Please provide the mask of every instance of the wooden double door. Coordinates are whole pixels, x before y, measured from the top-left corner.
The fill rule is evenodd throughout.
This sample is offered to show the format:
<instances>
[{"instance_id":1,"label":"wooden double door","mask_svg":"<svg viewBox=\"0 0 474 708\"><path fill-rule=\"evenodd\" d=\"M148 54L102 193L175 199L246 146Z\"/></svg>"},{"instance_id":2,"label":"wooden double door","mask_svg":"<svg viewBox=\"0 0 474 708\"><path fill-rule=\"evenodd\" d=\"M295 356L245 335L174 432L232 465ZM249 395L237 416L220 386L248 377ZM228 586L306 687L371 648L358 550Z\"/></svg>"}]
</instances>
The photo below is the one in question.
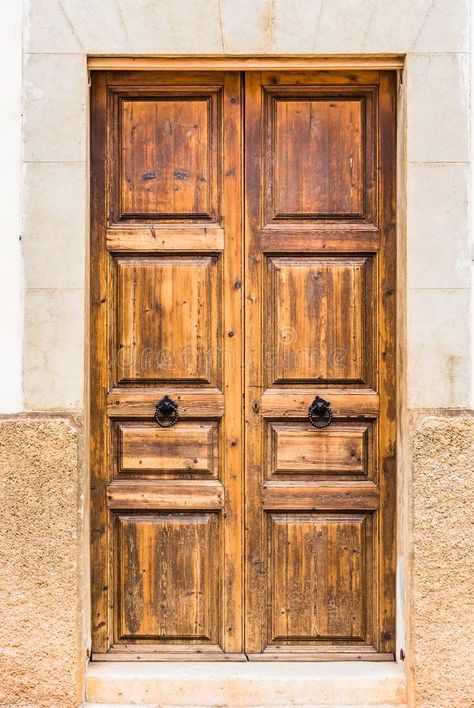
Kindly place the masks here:
<instances>
[{"instance_id":1,"label":"wooden double door","mask_svg":"<svg viewBox=\"0 0 474 708\"><path fill-rule=\"evenodd\" d=\"M395 226L394 222L395 76L389 72L94 72L92 84L91 159L91 495L93 656L104 659L391 659L394 651L395 503Z\"/></svg>"}]
</instances>

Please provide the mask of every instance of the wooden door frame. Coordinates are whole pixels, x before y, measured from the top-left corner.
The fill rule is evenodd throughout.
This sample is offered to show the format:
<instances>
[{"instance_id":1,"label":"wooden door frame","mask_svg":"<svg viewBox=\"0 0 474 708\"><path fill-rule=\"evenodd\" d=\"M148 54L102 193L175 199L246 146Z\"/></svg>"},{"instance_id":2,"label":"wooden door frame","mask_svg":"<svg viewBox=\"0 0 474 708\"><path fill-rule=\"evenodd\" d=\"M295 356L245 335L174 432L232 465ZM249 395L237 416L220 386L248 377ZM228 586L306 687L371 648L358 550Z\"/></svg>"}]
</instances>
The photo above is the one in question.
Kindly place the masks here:
<instances>
[{"instance_id":1,"label":"wooden door frame","mask_svg":"<svg viewBox=\"0 0 474 708\"><path fill-rule=\"evenodd\" d=\"M204 71L209 70L221 71L225 70L240 72L273 69L284 71L324 71L377 69L385 71L399 72L404 66L404 59L401 55L368 56L362 57L343 55L337 57L279 56L251 57L219 57L215 56L203 57L194 56L136 57L88 57L87 64L89 71L172 71ZM397 157L400 153L400 147L394 152L393 187L395 191L399 182ZM91 320L89 328L89 336L93 336L96 329L91 306ZM398 309L394 329L398 331L400 314ZM94 258L94 244L91 238L90 247L90 257ZM90 409L90 384L92 376L88 371L88 389ZM392 132L396 133L399 123L398 117L396 122L392 127ZM91 302L94 285L91 282L89 296ZM394 522L397 523L397 510L394 506ZM398 225L398 213L396 208L393 213ZM94 180L94 173L91 169L91 184ZM400 411L400 401L396 406L396 410ZM91 156L91 166L92 168L95 160ZM398 261L398 249L394 261ZM397 362L400 357L397 350L396 355ZM93 598L94 587L90 587ZM93 221L91 221L91 233L93 230ZM91 204L94 195L92 189ZM396 448L400 447L397 439ZM90 420L87 420L88 425L90 429ZM397 373L400 367L396 366ZM398 391L396 383L394 387Z\"/></svg>"},{"instance_id":2,"label":"wooden door frame","mask_svg":"<svg viewBox=\"0 0 474 708\"><path fill-rule=\"evenodd\" d=\"M221 56L215 55L203 56L190 54L186 56L166 55L156 57L104 56L90 55L87 60L88 70L127 71L236 71L242 72L256 70L260 71L271 70L287 71L346 70L399 70L404 68L404 56L397 54L371 55L300 55L273 55Z\"/></svg>"}]
</instances>

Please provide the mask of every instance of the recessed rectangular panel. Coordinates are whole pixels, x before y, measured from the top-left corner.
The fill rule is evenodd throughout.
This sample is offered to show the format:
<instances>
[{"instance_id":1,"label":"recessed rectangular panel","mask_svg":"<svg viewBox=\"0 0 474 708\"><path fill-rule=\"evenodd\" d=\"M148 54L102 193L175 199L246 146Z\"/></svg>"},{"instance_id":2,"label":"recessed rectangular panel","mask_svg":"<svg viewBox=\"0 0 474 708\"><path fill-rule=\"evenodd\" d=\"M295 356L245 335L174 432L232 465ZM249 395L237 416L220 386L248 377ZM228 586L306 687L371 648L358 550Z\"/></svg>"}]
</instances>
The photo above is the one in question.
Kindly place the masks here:
<instances>
[{"instance_id":1,"label":"recessed rectangular panel","mask_svg":"<svg viewBox=\"0 0 474 708\"><path fill-rule=\"evenodd\" d=\"M276 216L299 217L338 216L360 216L363 212L363 103L361 99L348 99L322 98L316 99L302 98L298 99L275 99L274 209Z\"/></svg>"},{"instance_id":2,"label":"recessed rectangular panel","mask_svg":"<svg viewBox=\"0 0 474 708\"><path fill-rule=\"evenodd\" d=\"M269 518L271 629L270 642L288 644L311 644L340 641L349 642L362 642L366 639L369 578L371 571L371 517L363 514L326 513L272 514Z\"/></svg>"},{"instance_id":3,"label":"recessed rectangular panel","mask_svg":"<svg viewBox=\"0 0 474 708\"><path fill-rule=\"evenodd\" d=\"M218 470L218 439L216 422L181 421L175 427L161 428L155 423L118 423L119 465L119 475L182 477L205 476L216 477Z\"/></svg>"},{"instance_id":4,"label":"recessed rectangular panel","mask_svg":"<svg viewBox=\"0 0 474 708\"><path fill-rule=\"evenodd\" d=\"M217 344L220 331L219 282L218 257L197 255L186 257L124 257L117 260L117 378L118 382L173 381L193 382L209 384L217 382L218 350Z\"/></svg>"},{"instance_id":5,"label":"recessed rectangular panel","mask_svg":"<svg viewBox=\"0 0 474 708\"><path fill-rule=\"evenodd\" d=\"M280 478L302 478L315 476L322 477L335 477L366 478L372 471L372 424L365 422L343 422L335 421L325 430L316 430L311 424L298 422L273 422L268 425L269 462L268 477L276 475Z\"/></svg>"},{"instance_id":6,"label":"recessed rectangular panel","mask_svg":"<svg viewBox=\"0 0 474 708\"><path fill-rule=\"evenodd\" d=\"M121 155L120 193L122 217L171 218L212 218L216 213L213 179L217 165L217 139L212 112L216 110L215 102L208 96L166 96L159 97L124 99L120 102L121 134Z\"/></svg>"},{"instance_id":7,"label":"recessed rectangular panel","mask_svg":"<svg viewBox=\"0 0 474 708\"><path fill-rule=\"evenodd\" d=\"M150 639L157 641L190 642L218 642L217 631L219 618L218 595L219 554L218 549L218 519L216 513L174 514L154 514L142 515L116 515L116 568L118 584L119 612L119 640Z\"/></svg>"},{"instance_id":8,"label":"recessed rectangular panel","mask_svg":"<svg viewBox=\"0 0 474 708\"><path fill-rule=\"evenodd\" d=\"M272 322L266 346L265 362L269 386L273 383L323 382L342 383L368 383L368 378L373 366L373 356L365 342L370 341L374 314L370 303L373 298L370 279L370 259L363 256L331 257L295 257L273 257L268 259L268 279L269 302L268 320Z\"/></svg>"}]
</instances>

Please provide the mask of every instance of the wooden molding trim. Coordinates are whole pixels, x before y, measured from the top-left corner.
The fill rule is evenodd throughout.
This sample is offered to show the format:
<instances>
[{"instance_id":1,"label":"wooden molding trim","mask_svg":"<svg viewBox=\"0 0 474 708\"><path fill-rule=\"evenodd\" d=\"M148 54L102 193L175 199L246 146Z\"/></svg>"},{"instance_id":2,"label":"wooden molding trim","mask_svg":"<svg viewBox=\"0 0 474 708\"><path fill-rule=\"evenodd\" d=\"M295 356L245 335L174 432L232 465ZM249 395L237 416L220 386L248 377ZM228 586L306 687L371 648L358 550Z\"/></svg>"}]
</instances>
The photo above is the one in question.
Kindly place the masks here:
<instances>
[{"instance_id":1,"label":"wooden molding trim","mask_svg":"<svg viewBox=\"0 0 474 708\"><path fill-rule=\"evenodd\" d=\"M354 69L379 70L396 70L404 67L404 57L400 55L368 55L356 56L352 55L312 56L250 56L246 57L238 56L169 56L156 57L124 56L88 56L88 70L137 70L141 71L162 70L184 71L195 70L214 70L218 71L229 70L273 70L297 71L304 70L336 70Z\"/></svg>"}]
</instances>

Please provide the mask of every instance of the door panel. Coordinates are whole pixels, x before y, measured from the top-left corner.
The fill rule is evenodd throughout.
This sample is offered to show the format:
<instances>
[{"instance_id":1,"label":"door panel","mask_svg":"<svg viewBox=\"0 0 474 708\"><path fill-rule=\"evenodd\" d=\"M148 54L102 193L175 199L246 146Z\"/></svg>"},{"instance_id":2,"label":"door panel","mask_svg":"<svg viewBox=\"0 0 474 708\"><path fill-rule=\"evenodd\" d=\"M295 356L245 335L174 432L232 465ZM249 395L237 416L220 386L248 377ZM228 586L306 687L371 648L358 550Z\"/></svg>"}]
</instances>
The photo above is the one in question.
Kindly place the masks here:
<instances>
[{"instance_id":1,"label":"door panel","mask_svg":"<svg viewBox=\"0 0 474 708\"><path fill-rule=\"evenodd\" d=\"M376 88L371 84L379 82L373 73L351 77L319 74L291 76L285 82L283 74L263 74L262 92L259 101L263 120L261 137L263 149L262 186L264 197L265 223L270 224L281 222L299 224L315 221L339 222L343 221L373 223L376 211L376 172L374 142L376 114ZM339 90L344 84L344 94Z\"/></svg>"},{"instance_id":2,"label":"door panel","mask_svg":"<svg viewBox=\"0 0 474 708\"><path fill-rule=\"evenodd\" d=\"M182 86L179 78L172 87L163 87L163 75L148 86L139 86L132 96L121 92L116 95L116 115L119 135L116 144L116 160L120 167L115 176L117 193L113 211L120 220L136 220L173 221L177 219L219 221L219 163L221 122L219 118L222 85L212 88L205 85L205 76L202 86ZM211 83L222 84L222 74L220 79Z\"/></svg>"},{"instance_id":3,"label":"door panel","mask_svg":"<svg viewBox=\"0 0 474 708\"><path fill-rule=\"evenodd\" d=\"M122 125L121 138L122 160L121 183L121 216L164 216L211 217L212 168L217 169L216 133L217 129L215 124L211 142L209 137L212 120L212 106L209 98L190 99L188 95L174 99L168 95L159 98L142 100L122 100ZM216 204L212 203L212 209L216 214Z\"/></svg>"},{"instance_id":4,"label":"door panel","mask_svg":"<svg viewBox=\"0 0 474 708\"><path fill-rule=\"evenodd\" d=\"M395 254L395 75L388 72L146 72L94 72L92 85L91 162L91 520L93 656L103 659L273 660L392 659L395 645ZM327 428L315 429L307 415L316 395L328 401L333 416ZM178 405L178 421L173 427L161 427L156 405L166 395Z\"/></svg>"},{"instance_id":5,"label":"door panel","mask_svg":"<svg viewBox=\"0 0 474 708\"><path fill-rule=\"evenodd\" d=\"M394 650L394 578L395 388L394 301L395 281L394 180L394 84L391 75L372 71L363 74L254 72L246 74L246 179L246 466L246 648L250 659L388 657ZM317 394L331 404L333 420L327 428L315 429L308 420L309 407Z\"/></svg>"},{"instance_id":6,"label":"door panel","mask_svg":"<svg viewBox=\"0 0 474 708\"><path fill-rule=\"evenodd\" d=\"M117 382L161 382L172 381L201 383L216 386L220 383L219 376L218 343L222 337L222 302L221 271L222 259L220 255L164 256L158 254L152 257L143 255L130 257L121 256L115 259L117 271L117 365Z\"/></svg>"},{"instance_id":7,"label":"door panel","mask_svg":"<svg viewBox=\"0 0 474 708\"><path fill-rule=\"evenodd\" d=\"M178 643L193 643L212 642L218 645L220 620L219 603L219 577L222 570L219 566L219 522L217 513L127 515L120 513L115 516L116 537L117 617L117 641L172 641Z\"/></svg>"},{"instance_id":8,"label":"door panel","mask_svg":"<svg viewBox=\"0 0 474 708\"><path fill-rule=\"evenodd\" d=\"M265 356L268 372L267 386L284 383L289 384L316 380L322 383L367 384L373 376L374 362L372 347L373 335L373 310L372 259L363 257L310 257L302 255L291 257L278 257L270 256L266 259L268 271L263 286L268 311L264 320L271 322L271 336L266 338L267 351Z\"/></svg>"},{"instance_id":9,"label":"door panel","mask_svg":"<svg viewBox=\"0 0 474 708\"><path fill-rule=\"evenodd\" d=\"M370 600L370 571L366 566L366 559L372 556L371 547L372 515L350 514L322 514L300 513L296 514L270 514L268 520L269 532L271 616L269 642L281 644L298 644L309 645L323 641L334 643L364 640L370 620L367 613L372 604Z\"/></svg>"},{"instance_id":10,"label":"door panel","mask_svg":"<svg viewBox=\"0 0 474 708\"><path fill-rule=\"evenodd\" d=\"M178 479L193 478L200 476L207 478L216 478L219 470L218 459L218 449L219 433L217 421L200 422L196 421L182 421L179 426L168 429L157 429L156 423L143 422L139 423L117 423L117 448L119 452L117 474L117 478L146 474L147 479L153 477Z\"/></svg>"},{"instance_id":11,"label":"door panel","mask_svg":"<svg viewBox=\"0 0 474 708\"><path fill-rule=\"evenodd\" d=\"M374 425L368 421L363 422L339 421L331 424L330 428L320 435L315 434L315 430L311 424L298 422L273 422L268 424L268 479L303 479L307 478L332 479L372 479L374 475Z\"/></svg>"},{"instance_id":12,"label":"door panel","mask_svg":"<svg viewBox=\"0 0 474 708\"><path fill-rule=\"evenodd\" d=\"M94 654L101 655L206 656L219 659L242 652L242 433L242 288L235 286L242 281L241 168L241 77L236 73L146 73L95 75L92 96L93 245L92 260L92 433L91 466ZM155 419L157 403L166 395L178 405L178 424L162 428Z\"/></svg>"},{"instance_id":13,"label":"door panel","mask_svg":"<svg viewBox=\"0 0 474 708\"><path fill-rule=\"evenodd\" d=\"M274 98L272 125L268 126L269 132L273 130L275 137L274 160L274 208L275 216L288 218L343 214L361 216L363 209L362 152L363 104L361 99L351 100L333 100L325 98L300 100L287 95Z\"/></svg>"}]
</instances>

